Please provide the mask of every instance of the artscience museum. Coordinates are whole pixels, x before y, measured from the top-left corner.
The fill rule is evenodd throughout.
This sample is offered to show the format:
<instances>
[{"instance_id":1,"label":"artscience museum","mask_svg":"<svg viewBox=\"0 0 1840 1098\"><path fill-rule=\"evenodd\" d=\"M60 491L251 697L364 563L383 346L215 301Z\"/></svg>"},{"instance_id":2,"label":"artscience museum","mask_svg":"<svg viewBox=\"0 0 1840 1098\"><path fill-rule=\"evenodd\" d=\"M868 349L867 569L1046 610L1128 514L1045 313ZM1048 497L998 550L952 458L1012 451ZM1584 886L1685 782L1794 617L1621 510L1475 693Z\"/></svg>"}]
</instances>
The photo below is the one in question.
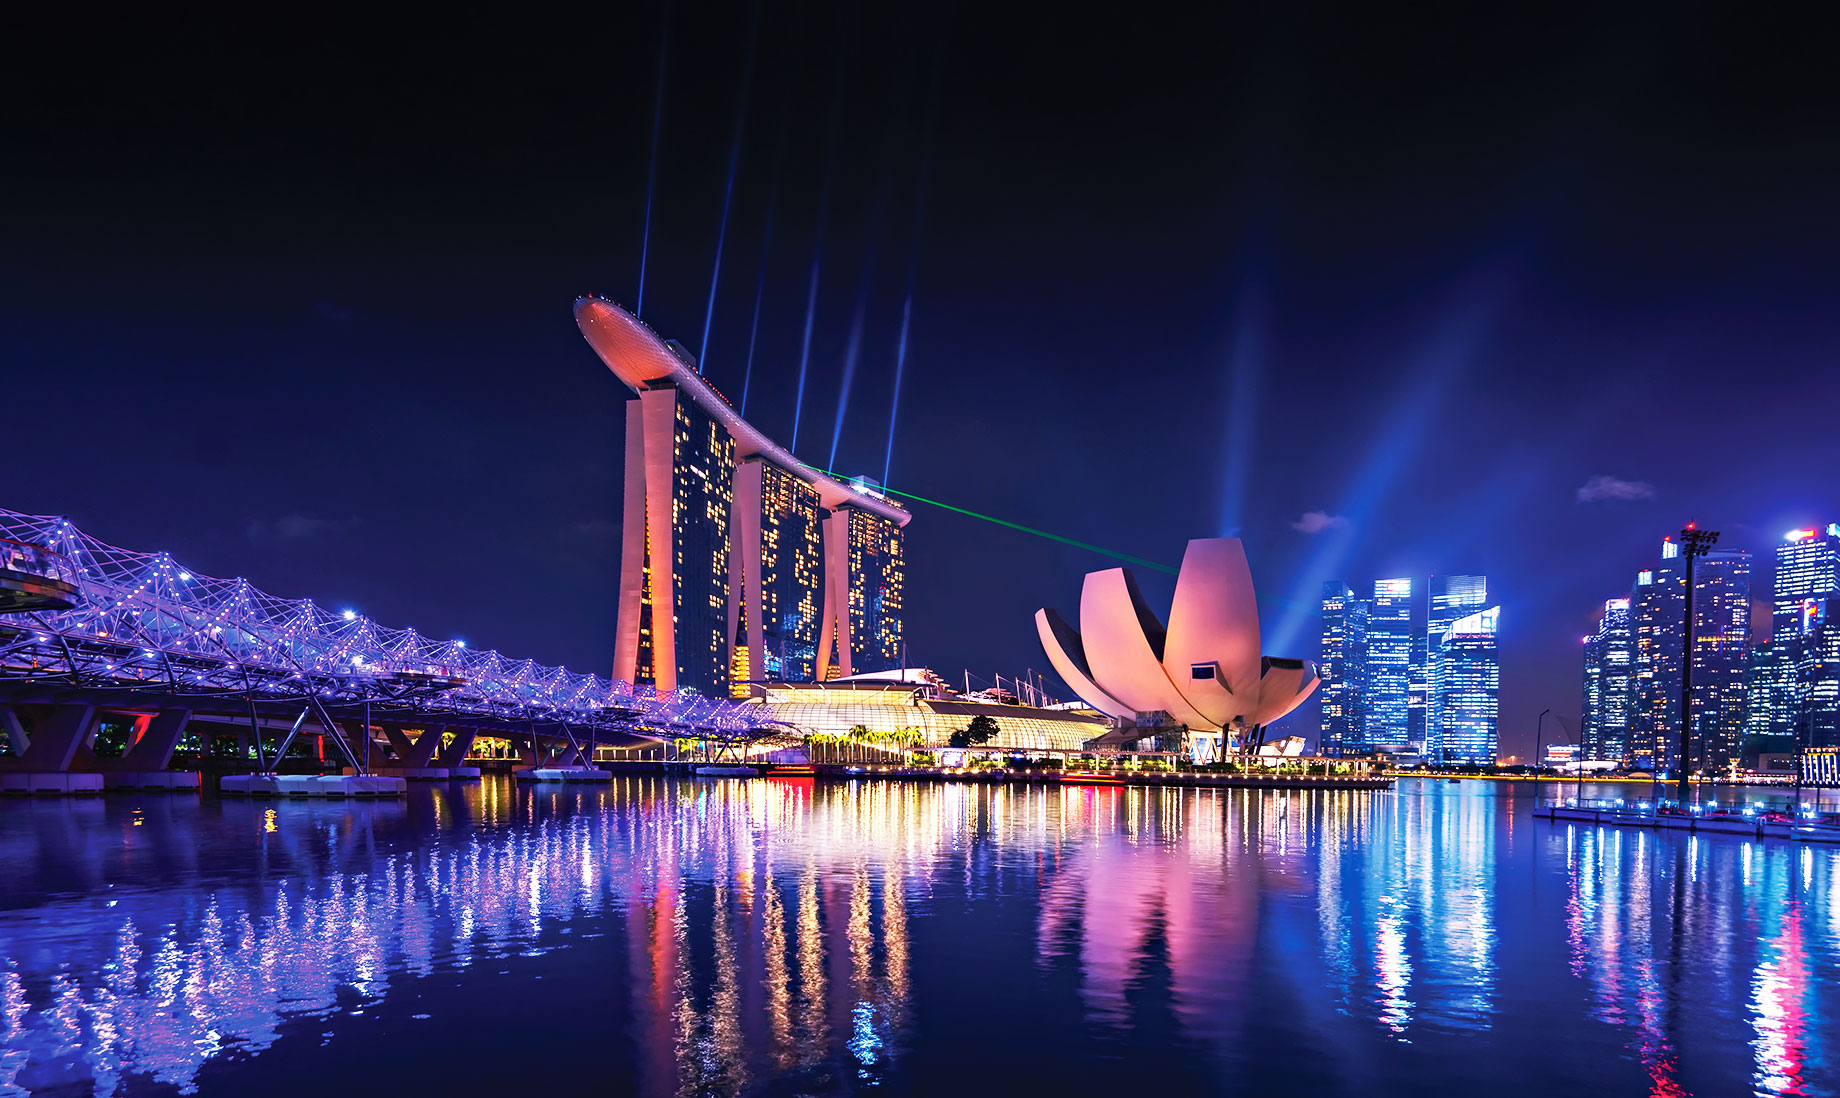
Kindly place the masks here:
<instances>
[{"instance_id":1,"label":"artscience museum","mask_svg":"<svg viewBox=\"0 0 1840 1098\"><path fill-rule=\"evenodd\" d=\"M1082 590L1077 631L1055 609L1043 608L1035 613L1038 636L1054 670L1087 705L1119 722L1118 742L1156 739L1164 750L1180 744L1202 760L1265 748L1265 729L1301 704L1321 681L1309 660L1262 655L1258 609L1247 558L1239 538L1190 540L1179 573L1166 627L1146 604L1131 571L1120 567L1087 574ZM1298 753L1299 740L1283 753Z\"/></svg>"}]
</instances>

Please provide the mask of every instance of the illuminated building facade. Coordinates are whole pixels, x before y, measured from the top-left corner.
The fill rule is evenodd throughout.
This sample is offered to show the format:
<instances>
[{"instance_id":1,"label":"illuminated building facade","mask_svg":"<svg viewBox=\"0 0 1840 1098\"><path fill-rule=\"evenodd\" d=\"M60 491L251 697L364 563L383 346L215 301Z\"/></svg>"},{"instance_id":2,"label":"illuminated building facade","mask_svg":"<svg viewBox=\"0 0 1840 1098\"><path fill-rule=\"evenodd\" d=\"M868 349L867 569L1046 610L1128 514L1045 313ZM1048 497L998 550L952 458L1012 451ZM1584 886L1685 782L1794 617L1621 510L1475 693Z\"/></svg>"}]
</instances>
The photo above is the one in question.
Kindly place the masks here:
<instances>
[{"instance_id":1,"label":"illuminated building facade","mask_svg":"<svg viewBox=\"0 0 1840 1098\"><path fill-rule=\"evenodd\" d=\"M1695 569L1695 620L1691 647L1683 643L1685 624L1685 569L1676 541L1664 538L1659 567L1639 573L1632 595L1632 626L1635 649L1634 720L1627 751L1635 765L1673 771L1678 766L1682 716L1680 700L1683 659L1693 659L1694 728L1689 730L1690 765L1696 769L1715 769L1727 765L1738 753L1745 724L1745 706L1751 658L1749 639L1750 556L1744 551L1715 551L1700 560Z\"/></svg>"},{"instance_id":2,"label":"illuminated building facade","mask_svg":"<svg viewBox=\"0 0 1840 1098\"><path fill-rule=\"evenodd\" d=\"M907 669L898 677L759 683L749 687L753 700L772 706L774 717L820 736L846 737L857 727L869 730L869 742L904 742L920 748L945 747L952 733L967 727L974 716L987 716L995 720L999 732L983 747L1020 750L1079 751L1088 743L1106 735L1112 728L1104 716L1089 710L1000 704L959 696L925 669Z\"/></svg>"},{"instance_id":3,"label":"illuminated building facade","mask_svg":"<svg viewBox=\"0 0 1840 1098\"><path fill-rule=\"evenodd\" d=\"M1322 679L1319 741L1318 750L1328 757L1365 756L1371 749L1365 731L1367 616L1370 603L1357 597L1346 582L1330 581L1323 586L1320 672Z\"/></svg>"},{"instance_id":4,"label":"illuminated building facade","mask_svg":"<svg viewBox=\"0 0 1840 1098\"><path fill-rule=\"evenodd\" d=\"M1807 529L1791 531L1777 547L1777 567L1773 594L1772 643L1780 655L1784 688L1771 708L1780 715L1785 731L1794 735L1803 749L1840 746L1840 619L1840 524L1831 524L1823 530Z\"/></svg>"},{"instance_id":5,"label":"illuminated building facade","mask_svg":"<svg viewBox=\"0 0 1840 1098\"><path fill-rule=\"evenodd\" d=\"M691 356L609 300L584 296L575 305L576 324L601 359L635 394L627 409L625 496L614 677L667 692L688 688L710 696L747 694L743 684L768 678L805 679L898 666L903 654L901 611L905 589L901 529L912 516L865 482L847 484L803 464L749 423L697 373Z\"/></svg>"},{"instance_id":6,"label":"illuminated building facade","mask_svg":"<svg viewBox=\"0 0 1840 1098\"><path fill-rule=\"evenodd\" d=\"M1713 551L1695 566L1695 618L1693 651L1694 765L1707 769L1725 768L1740 753L1745 717L1746 685L1750 659L1751 558L1747 551Z\"/></svg>"},{"instance_id":7,"label":"illuminated building facade","mask_svg":"<svg viewBox=\"0 0 1840 1098\"><path fill-rule=\"evenodd\" d=\"M1371 747L1400 751L1410 745L1409 697L1413 643L1412 601L1413 582L1410 578L1381 579L1375 582L1367 623L1367 657L1366 736Z\"/></svg>"},{"instance_id":8,"label":"illuminated building facade","mask_svg":"<svg viewBox=\"0 0 1840 1098\"><path fill-rule=\"evenodd\" d=\"M1660 567L1639 572L1632 593L1632 626L1636 659L1634 682L1634 721L1628 751L1636 767L1665 767L1672 750L1665 745L1677 741L1679 722L1680 667L1684 621L1684 578L1678 557L1679 546L1670 538L1664 539ZM1662 756L1657 758L1657 744L1663 745Z\"/></svg>"},{"instance_id":9,"label":"illuminated building facade","mask_svg":"<svg viewBox=\"0 0 1840 1098\"><path fill-rule=\"evenodd\" d=\"M904 581L903 536L901 526L877 514L847 506L835 512L826 521L826 554L829 579L818 651L830 670L825 677L883 671L901 667L904 659L902 616Z\"/></svg>"},{"instance_id":10,"label":"illuminated building facade","mask_svg":"<svg viewBox=\"0 0 1840 1098\"><path fill-rule=\"evenodd\" d=\"M1626 759L1633 716L1635 651L1630 598L1607 599L1596 633L1584 639L1584 708L1580 727L1583 758L1588 761L1620 762Z\"/></svg>"},{"instance_id":11,"label":"illuminated building facade","mask_svg":"<svg viewBox=\"0 0 1840 1098\"><path fill-rule=\"evenodd\" d=\"M1435 729L1436 738L1427 742L1426 757L1440 764L1455 763L1493 765L1498 741L1500 664L1498 638L1500 606L1484 609L1448 624L1443 633L1429 642L1436 653L1440 672L1435 711L1428 715L1428 724Z\"/></svg>"},{"instance_id":12,"label":"illuminated building facade","mask_svg":"<svg viewBox=\"0 0 1840 1098\"><path fill-rule=\"evenodd\" d=\"M1448 707L1444 691L1442 668L1444 649L1440 643L1455 623L1485 608L1487 604L1487 581L1484 575L1433 575L1428 584L1428 609L1424 639L1419 660L1426 704L1423 737L1427 758L1441 761L1437 746L1442 742L1439 720Z\"/></svg>"},{"instance_id":13,"label":"illuminated building facade","mask_svg":"<svg viewBox=\"0 0 1840 1098\"><path fill-rule=\"evenodd\" d=\"M821 503L815 487L758 457L751 457L737 467L735 511L738 540L730 565L732 600L731 626L727 634L731 648L731 690L745 694L740 685L756 679L810 681L817 677L818 623L824 602Z\"/></svg>"}]
</instances>

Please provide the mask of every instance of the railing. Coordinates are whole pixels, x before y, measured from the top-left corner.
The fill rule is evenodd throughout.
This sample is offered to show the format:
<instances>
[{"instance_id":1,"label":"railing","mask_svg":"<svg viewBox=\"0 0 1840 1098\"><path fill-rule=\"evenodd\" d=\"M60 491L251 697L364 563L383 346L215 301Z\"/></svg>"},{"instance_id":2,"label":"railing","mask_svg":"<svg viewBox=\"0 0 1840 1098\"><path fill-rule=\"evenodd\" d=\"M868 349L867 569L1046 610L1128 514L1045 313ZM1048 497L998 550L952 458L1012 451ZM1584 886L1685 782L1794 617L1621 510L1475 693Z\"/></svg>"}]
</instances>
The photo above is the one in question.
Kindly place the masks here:
<instances>
[{"instance_id":1,"label":"railing","mask_svg":"<svg viewBox=\"0 0 1840 1098\"><path fill-rule=\"evenodd\" d=\"M65 556L42 545L0 537L0 569L57 581L75 587L78 583L78 569Z\"/></svg>"},{"instance_id":2,"label":"railing","mask_svg":"<svg viewBox=\"0 0 1840 1098\"><path fill-rule=\"evenodd\" d=\"M745 729L772 719L769 707L708 699L688 690L659 696L654 690L468 648L464 641L427 639L413 630L386 628L351 610L329 611L308 599L286 600L266 594L243 579L217 579L183 568L167 554L127 551L87 536L65 519L0 510L0 548L6 559L54 564L78 587L78 604L69 610L17 614L0 624L0 683L244 699L311 699L323 705L373 704L387 717L396 711L506 724L559 723L582 728Z\"/></svg>"}]
</instances>

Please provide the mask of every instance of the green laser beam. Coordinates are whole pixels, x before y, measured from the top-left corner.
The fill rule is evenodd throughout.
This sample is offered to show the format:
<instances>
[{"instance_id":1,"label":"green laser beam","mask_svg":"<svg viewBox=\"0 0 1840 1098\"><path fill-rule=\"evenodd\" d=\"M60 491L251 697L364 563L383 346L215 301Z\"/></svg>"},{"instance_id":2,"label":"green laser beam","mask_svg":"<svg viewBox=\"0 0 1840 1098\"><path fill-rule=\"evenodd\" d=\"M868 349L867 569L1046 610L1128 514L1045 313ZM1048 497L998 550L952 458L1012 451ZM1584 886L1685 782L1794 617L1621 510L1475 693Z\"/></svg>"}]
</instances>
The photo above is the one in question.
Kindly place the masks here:
<instances>
[{"instance_id":1,"label":"green laser beam","mask_svg":"<svg viewBox=\"0 0 1840 1098\"><path fill-rule=\"evenodd\" d=\"M1154 561L1114 551L1092 544L1006 520L914 494L882 487L883 492L916 501L1088 551L1103 556L1173 575L1179 572L1176 568ZM847 483L849 478L818 467L808 465L804 467Z\"/></svg>"}]
</instances>

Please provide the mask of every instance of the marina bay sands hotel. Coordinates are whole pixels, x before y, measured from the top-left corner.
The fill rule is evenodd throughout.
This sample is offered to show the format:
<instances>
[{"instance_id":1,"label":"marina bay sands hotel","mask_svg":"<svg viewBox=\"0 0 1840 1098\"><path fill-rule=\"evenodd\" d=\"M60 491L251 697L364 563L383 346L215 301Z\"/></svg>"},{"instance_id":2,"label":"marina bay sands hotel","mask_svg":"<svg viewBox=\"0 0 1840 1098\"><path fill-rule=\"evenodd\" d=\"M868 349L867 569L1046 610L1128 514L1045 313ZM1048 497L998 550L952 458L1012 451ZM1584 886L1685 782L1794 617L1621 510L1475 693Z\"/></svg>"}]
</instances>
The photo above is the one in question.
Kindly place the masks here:
<instances>
[{"instance_id":1,"label":"marina bay sands hotel","mask_svg":"<svg viewBox=\"0 0 1840 1098\"><path fill-rule=\"evenodd\" d=\"M613 678L654 685L662 693L689 686L710 697L744 696L751 681L809 682L897 668L902 665L903 528L912 516L865 481L844 482L808 467L745 420L697 371L690 355L611 301L593 296L577 299L574 310L579 328L602 360L636 395L627 405L622 546Z\"/></svg>"}]
</instances>

